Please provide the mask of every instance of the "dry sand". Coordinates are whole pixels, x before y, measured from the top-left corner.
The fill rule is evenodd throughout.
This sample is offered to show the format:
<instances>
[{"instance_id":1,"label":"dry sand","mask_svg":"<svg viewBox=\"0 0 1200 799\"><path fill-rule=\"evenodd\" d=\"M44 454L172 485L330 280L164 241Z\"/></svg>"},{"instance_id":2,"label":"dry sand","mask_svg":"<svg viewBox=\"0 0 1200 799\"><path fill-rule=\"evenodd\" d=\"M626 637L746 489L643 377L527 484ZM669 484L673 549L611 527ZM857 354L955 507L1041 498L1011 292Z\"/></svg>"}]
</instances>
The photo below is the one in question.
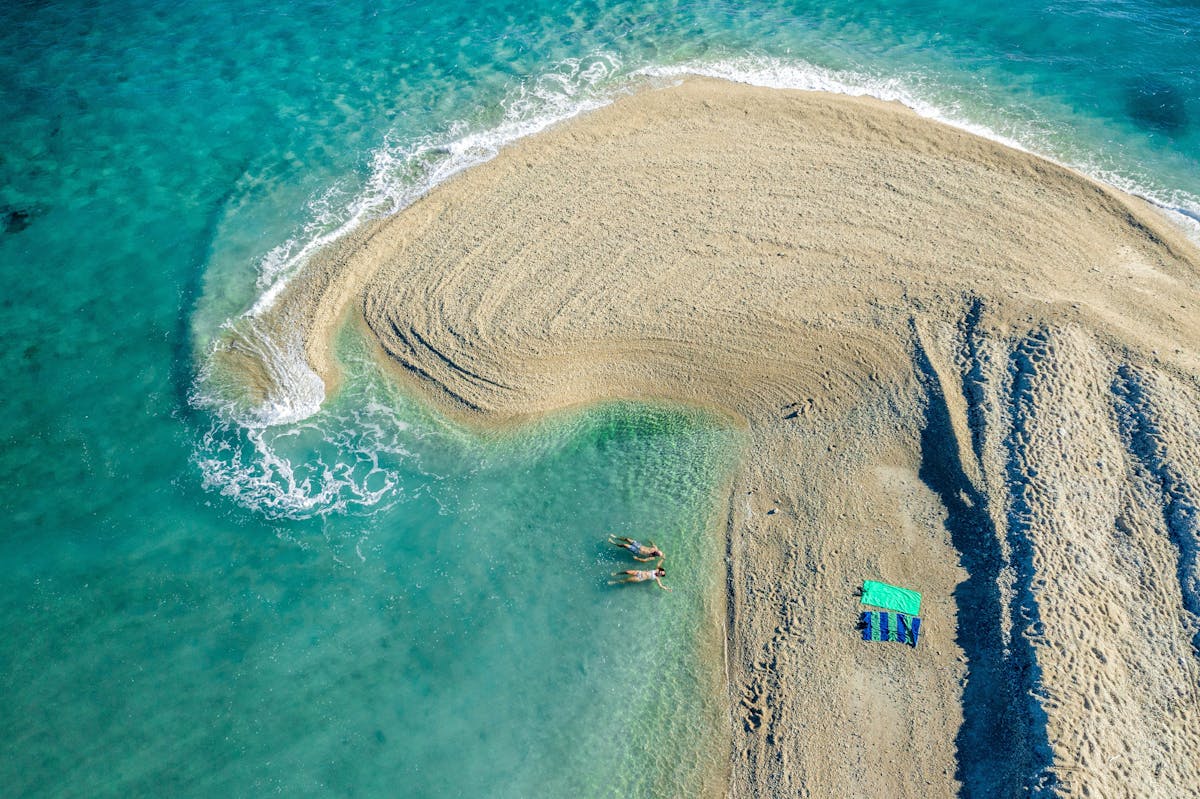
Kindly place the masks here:
<instances>
[{"instance_id":1,"label":"dry sand","mask_svg":"<svg viewBox=\"0 0 1200 799\"><path fill-rule=\"evenodd\" d=\"M720 408L748 430L749 454L734 478L727 514L730 796L913 797L1024 796L1042 789L1072 796L1187 798L1200 793L1200 572L1200 252L1151 207L1051 163L870 99L762 89L700 79L640 93L515 145L448 183L400 215L360 230L312 265L274 310L273 325L303 332L310 362L332 386L331 331L349 313L365 324L399 374L446 408L485 421L503 421L606 398L665 398ZM865 576L921 589L925 636L917 650L857 638L855 589Z\"/></svg>"}]
</instances>

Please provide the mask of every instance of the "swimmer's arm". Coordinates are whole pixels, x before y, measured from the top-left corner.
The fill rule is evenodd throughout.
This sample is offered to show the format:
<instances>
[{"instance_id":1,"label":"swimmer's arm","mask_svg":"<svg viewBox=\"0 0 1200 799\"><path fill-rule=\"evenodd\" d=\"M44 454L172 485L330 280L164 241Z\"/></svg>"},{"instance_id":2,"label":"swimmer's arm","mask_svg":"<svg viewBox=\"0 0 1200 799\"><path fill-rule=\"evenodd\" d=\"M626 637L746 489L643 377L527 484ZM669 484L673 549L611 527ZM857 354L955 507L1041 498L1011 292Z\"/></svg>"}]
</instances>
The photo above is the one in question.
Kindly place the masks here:
<instances>
[{"instance_id":1,"label":"swimmer's arm","mask_svg":"<svg viewBox=\"0 0 1200 799\"><path fill-rule=\"evenodd\" d=\"M673 590L662 583L660 578L655 577L655 581L660 588L669 592Z\"/></svg>"}]
</instances>

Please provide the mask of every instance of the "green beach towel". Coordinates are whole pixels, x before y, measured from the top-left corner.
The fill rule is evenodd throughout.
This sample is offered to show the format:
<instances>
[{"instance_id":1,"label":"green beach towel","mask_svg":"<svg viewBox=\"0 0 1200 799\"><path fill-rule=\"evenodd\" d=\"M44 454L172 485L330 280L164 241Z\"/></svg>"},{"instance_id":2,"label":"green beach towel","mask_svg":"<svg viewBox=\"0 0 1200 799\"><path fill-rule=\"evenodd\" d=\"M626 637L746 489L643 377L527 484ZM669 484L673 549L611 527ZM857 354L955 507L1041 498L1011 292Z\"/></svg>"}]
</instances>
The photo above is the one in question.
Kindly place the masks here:
<instances>
[{"instance_id":1,"label":"green beach towel","mask_svg":"<svg viewBox=\"0 0 1200 799\"><path fill-rule=\"evenodd\" d=\"M915 591L875 581L865 580L863 584L863 590L861 604L885 608L912 616L918 616L920 611L921 595Z\"/></svg>"}]
</instances>

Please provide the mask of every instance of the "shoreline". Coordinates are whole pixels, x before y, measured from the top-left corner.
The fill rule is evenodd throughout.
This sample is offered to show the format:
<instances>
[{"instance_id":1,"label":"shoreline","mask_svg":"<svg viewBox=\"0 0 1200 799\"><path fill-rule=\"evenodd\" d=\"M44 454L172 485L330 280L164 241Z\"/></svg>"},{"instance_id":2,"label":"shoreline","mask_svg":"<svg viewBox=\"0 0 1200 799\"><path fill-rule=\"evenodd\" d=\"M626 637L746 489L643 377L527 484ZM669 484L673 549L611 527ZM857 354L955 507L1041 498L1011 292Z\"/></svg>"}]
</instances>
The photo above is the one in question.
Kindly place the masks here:
<instances>
[{"instance_id":1,"label":"shoreline","mask_svg":"<svg viewBox=\"0 0 1200 799\"><path fill-rule=\"evenodd\" d=\"M388 368L451 414L494 425L604 399L659 399L714 408L746 425L749 454L732 479L726 534L731 796L830 795L946 796L1012 787L1035 772L1106 795L1121 786L1164 797L1200 782L1184 741L1200 732L1200 697L1187 695L1171 721L1161 715L1172 685L1196 688L1200 665L1188 658L1187 593L1177 603L1152 580L1173 573L1168 490L1145 475L1153 466L1132 442L1149 425L1169 453L1169 467L1200 484L1200 454L1188 443L1200 390L1200 252L1150 206L1058 165L877 100L692 79L670 88L645 90L510 145L492 160L457 175L396 216L366 225L320 254L263 319L269 330L301 332L311 365L331 390L338 379L328 342L346 316L365 327ZM865 576L913 585L926 593L926 634L915 652L854 641L852 588ZM1126 761L1092 761L1090 750L1119 753L1128 740L1175 741L1176 758L1131 773ZM1130 520L1147 571L1110 579L1123 563L1111 537L1112 518ZM1080 603L1098 603L1147 626L1132 632L1072 617ZM1108 513L1094 518L1054 498L1084 484ZM1113 397L1118 377L1131 371L1146 390L1129 401ZM894 697L903 693L922 709L917 717L898 712ZM1123 713L1094 714L1090 690ZM1091 564L1064 557L1078 545L1098 554ZM1018 700L1032 692L1048 698L1033 708ZM1025 629L1031 608L1043 632Z\"/></svg>"}]
</instances>

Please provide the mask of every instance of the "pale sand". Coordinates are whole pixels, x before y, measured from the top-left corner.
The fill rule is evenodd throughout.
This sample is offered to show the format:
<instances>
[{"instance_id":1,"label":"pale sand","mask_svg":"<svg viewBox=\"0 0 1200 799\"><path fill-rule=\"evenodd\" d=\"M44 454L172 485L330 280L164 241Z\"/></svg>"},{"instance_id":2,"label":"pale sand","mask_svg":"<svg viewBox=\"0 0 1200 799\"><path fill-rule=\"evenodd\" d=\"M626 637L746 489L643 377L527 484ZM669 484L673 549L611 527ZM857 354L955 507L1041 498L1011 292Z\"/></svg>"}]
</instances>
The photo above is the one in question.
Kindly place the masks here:
<instances>
[{"instance_id":1,"label":"pale sand","mask_svg":"<svg viewBox=\"0 0 1200 799\"><path fill-rule=\"evenodd\" d=\"M368 227L323 256L281 301L273 324L304 333L310 361L332 386L331 331L349 312L366 324L401 375L446 408L486 421L504 421L607 398L665 398L719 408L746 427L749 445L727 504L730 796L1009 797L1039 782L1076 796L1185 798L1200 791L1200 663L1196 651L1200 533L1200 252L1150 207L1058 166L877 101L692 80L679 87L644 91L525 141L449 182L397 217ZM925 635L917 650L858 639L854 591L863 578L879 578L922 590Z\"/></svg>"}]
</instances>

